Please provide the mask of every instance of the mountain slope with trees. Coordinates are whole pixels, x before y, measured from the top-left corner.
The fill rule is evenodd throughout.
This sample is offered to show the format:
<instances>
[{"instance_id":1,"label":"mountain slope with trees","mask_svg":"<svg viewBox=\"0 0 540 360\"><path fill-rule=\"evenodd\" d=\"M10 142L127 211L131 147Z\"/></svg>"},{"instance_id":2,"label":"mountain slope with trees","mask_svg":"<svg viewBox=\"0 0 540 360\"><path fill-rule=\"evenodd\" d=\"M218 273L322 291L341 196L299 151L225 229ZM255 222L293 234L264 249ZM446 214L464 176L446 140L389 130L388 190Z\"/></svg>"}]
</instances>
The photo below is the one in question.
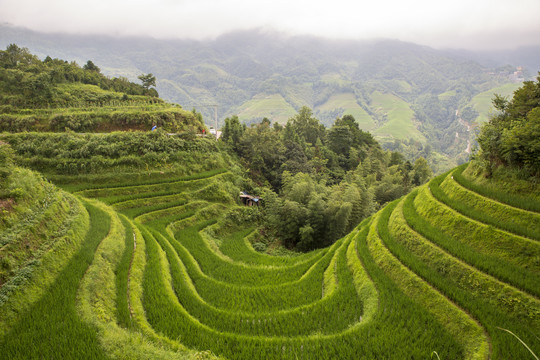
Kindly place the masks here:
<instances>
[{"instance_id":1,"label":"mountain slope with trees","mask_svg":"<svg viewBox=\"0 0 540 360\"><path fill-rule=\"evenodd\" d=\"M423 157L419 157L413 164L400 153L384 150L371 134L360 129L353 116L347 115L337 119L331 127L327 128L316 119L310 109L304 107L283 126L276 122L272 127L268 118L247 128L236 116L226 119L222 136L220 140L239 156L250 177L258 186L252 189L264 198L264 229L260 232L265 234L265 242L275 238L287 247L304 251L327 246L351 231L361 221L389 202L406 194L414 187L424 183L431 177L432 171Z\"/></svg>"},{"instance_id":2,"label":"mountain slope with trees","mask_svg":"<svg viewBox=\"0 0 540 360\"><path fill-rule=\"evenodd\" d=\"M487 92L491 98L495 89L502 85L520 81L539 70L533 68L517 71L518 62L509 67L496 56L496 61L479 63L470 59L487 59L489 55L476 56L467 52L445 51L398 41L337 41L311 37L293 37L271 32L255 31L231 33L209 41L175 40L157 40L149 38L123 38L44 34L5 25L0 33L0 43L20 43L44 57L50 54L84 62L89 55L109 76L124 76L133 80L142 72L156 75L156 86L163 98L201 111L209 123L215 114L209 104L218 104L219 123L236 114L243 123L259 122L265 117L283 124L295 112L307 105L326 126L331 126L335 119L350 114L356 118L363 130L373 131L386 149L398 149L413 161L425 147L436 155L429 162L437 172L467 160L475 137L469 129L474 128L476 119L487 114L480 114L471 101L477 94ZM530 65L529 56L522 60ZM470 114L466 120L460 114Z\"/></svg>"},{"instance_id":3,"label":"mountain slope with trees","mask_svg":"<svg viewBox=\"0 0 540 360\"><path fill-rule=\"evenodd\" d=\"M499 166L510 168L515 171L519 171L532 177L540 178L540 73L535 81L526 81L523 86L514 92L514 97L510 100L497 95L493 100L493 104L498 111L487 123L482 126L478 139L480 150L478 157L483 163L490 177Z\"/></svg>"}]
</instances>

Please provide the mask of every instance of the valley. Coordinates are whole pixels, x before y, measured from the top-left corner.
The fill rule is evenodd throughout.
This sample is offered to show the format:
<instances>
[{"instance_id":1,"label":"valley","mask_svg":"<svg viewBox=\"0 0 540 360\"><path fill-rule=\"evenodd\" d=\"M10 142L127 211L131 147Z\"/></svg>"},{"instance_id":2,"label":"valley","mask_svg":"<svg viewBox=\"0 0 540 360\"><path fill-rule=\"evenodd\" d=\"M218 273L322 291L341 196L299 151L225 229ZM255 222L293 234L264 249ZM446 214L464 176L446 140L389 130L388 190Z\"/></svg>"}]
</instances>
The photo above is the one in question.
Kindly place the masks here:
<instances>
[{"instance_id":1,"label":"valley","mask_svg":"<svg viewBox=\"0 0 540 360\"><path fill-rule=\"evenodd\" d=\"M202 113L208 125L214 126L214 109L203 105L217 104L218 127L223 125L225 118L238 115L241 121L248 124L259 122L264 118L283 124L304 106L309 107L320 121L330 127L338 116L353 115L363 130L372 132L385 148L392 149L399 143L413 141L430 147L435 154L429 161L435 172L441 173L469 159L468 139L474 144L474 136L461 131L455 112L470 113L466 121L483 123L492 110L490 100L495 93L509 97L523 80L533 78L538 68L527 68L514 75L521 63L507 64L494 55L438 50L409 43L388 40L372 41L332 41L320 38L292 37L270 32L234 32L206 42L182 40L168 41L145 38L132 38L57 36L4 25L0 34L0 47L15 41L44 57L48 55L72 59L82 64L92 57L108 76L125 77L133 81L138 73L153 73L156 77L157 89L162 98ZM403 151L410 161L416 158L412 151ZM523 57L522 63L531 64L530 58ZM461 137L454 137L457 130Z\"/></svg>"},{"instance_id":2,"label":"valley","mask_svg":"<svg viewBox=\"0 0 540 360\"><path fill-rule=\"evenodd\" d=\"M375 43L376 52L361 53L364 69L346 60L340 73L321 60L314 69L297 59L294 87L280 77L255 61L223 67L192 63L197 72L179 75L186 83L174 86L181 94L208 105L202 86L194 96L189 81L226 88L232 111L223 121L218 140L205 123L203 112L159 98L153 73L139 75L142 86L122 77L109 77L89 59L84 66L49 56L42 60L25 48L10 44L0 55L0 359L334 359L535 359L540 352L540 101L540 78L519 84L493 78L474 64L460 64L468 86L454 73L455 67L431 50L419 48L444 63L407 74L400 65L417 58L407 44L396 44L409 56L394 58L392 47ZM228 86L244 76L262 81L249 97ZM501 92L492 103L496 110L489 115L488 98L492 90ZM266 58L286 68L291 64L269 52ZM346 52L339 46L331 49L346 59ZM379 74L377 80L365 77L368 70ZM309 78L325 74L318 85Z\"/></svg>"}]
</instances>

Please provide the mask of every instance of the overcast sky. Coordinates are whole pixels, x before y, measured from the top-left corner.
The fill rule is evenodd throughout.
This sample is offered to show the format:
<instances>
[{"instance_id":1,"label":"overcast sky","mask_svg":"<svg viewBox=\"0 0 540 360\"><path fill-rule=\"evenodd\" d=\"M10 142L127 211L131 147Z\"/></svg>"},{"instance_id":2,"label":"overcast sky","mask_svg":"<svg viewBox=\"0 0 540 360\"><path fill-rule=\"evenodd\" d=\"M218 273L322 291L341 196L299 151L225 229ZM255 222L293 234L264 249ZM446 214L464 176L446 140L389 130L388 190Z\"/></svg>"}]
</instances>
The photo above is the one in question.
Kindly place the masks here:
<instances>
[{"instance_id":1,"label":"overcast sky","mask_svg":"<svg viewBox=\"0 0 540 360\"><path fill-rule=\"evenodd\" d=\"M378 38L389 38L429 45L438 48L499 49L540 44L540 0L373 0L369 1L353 0L168 0L0 0L0 21L41 31L119 35L144 35L160 38L184 38L203 39L212 38L234 30L259 28L275 30L293 34L309 34L331 38L361 39Z\"/></svg>"}]
</instances>

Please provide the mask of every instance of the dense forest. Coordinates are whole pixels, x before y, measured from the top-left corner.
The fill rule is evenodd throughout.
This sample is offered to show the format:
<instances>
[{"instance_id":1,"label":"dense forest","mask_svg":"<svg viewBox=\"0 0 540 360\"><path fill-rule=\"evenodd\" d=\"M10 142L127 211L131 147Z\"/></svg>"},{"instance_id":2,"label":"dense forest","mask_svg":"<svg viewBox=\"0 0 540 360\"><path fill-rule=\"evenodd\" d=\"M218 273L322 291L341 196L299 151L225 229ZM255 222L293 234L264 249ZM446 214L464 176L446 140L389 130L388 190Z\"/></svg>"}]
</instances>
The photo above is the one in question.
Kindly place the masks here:
<instances>
[{"instance_id":1,"label":"dense forest","mask_svg":"<svg viewBox=\"0 0 540 360\"><path fill-rule=\"evenodd\" d=\"M413 188L427 181L433 173L422 156L412 163L399 153L383 150L370 133L361 130L352 115L346 115L336 120L331 128L327 128L316 119L309 108L304 107L283 126L265 119L260 123L247 127L239 122L238 117L226 118L221 140L240 157L250 176L259 187L252 189L264 197L265 229L289 247L304 251L329 245L349 232L362 220L376 211L388 202L403 196Z\"/></svg>"}]
</instances>

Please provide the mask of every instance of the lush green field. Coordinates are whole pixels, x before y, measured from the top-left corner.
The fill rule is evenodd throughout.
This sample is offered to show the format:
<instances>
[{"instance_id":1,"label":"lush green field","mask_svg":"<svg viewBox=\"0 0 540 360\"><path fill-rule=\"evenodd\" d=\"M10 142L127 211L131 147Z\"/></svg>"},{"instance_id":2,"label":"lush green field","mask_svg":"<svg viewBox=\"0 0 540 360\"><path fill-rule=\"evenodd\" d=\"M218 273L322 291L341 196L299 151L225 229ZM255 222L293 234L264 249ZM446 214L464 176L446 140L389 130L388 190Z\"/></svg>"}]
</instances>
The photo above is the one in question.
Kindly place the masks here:
<instances>
[{"instance_id":1,"label":"lush green field","mask_svg":"<svg viewBox=\"0 0 540 360\"><path fill-rule=\"evenodd\" d=\"M494 110L492 104L492 100L495 94L502 95L500 96L511 98L514 91L518 89L522 85L519 83L509 83L480 93L475 96L471 99L470 103L473 107L479 114L475 121L478 125L487 121L488 121L490 115Z\"/></svg>"},{"instance_id":2,"label":"lush green field","mask_svg":"<svg viewBox=\"0 0 540 360\"><path fill-rule=\"evenodd\" d=\"M414 122L414 112L406 102L393 94L383 93L377 91L372 94L372 102L371 106L381 117L385 119L377 128L373 133L378 137L382 139L392 138L403 139L407 139L411 138L418 141L425 142L425 137L420 132Z\"/></svg>"},{"instance_id":3,"label":"lush green field","mask_svg":"<svg viewBox=\"0 0 540 360\"><path fill-rule=\"evenodd\" d=\"M343 115L352 115L358 123L360 128L365 131L372 130L376 125L371 116L359 105L355 96L353 93L342 93L340 94L332 95L325 103L315 108L316 111L329 112L338 109L343 109Z\"/></svg>"},{"instance_id":4,"label":"lush green field","mask_svg":"<svg viewBox=\"0 0 540 360\"><path fill-rule=\"evenodd\" d=\"M192 112L184 110L181 107L165 103L160 99L152 99L141 97L126 101L121 100L118 93L107 92L112 96L107 96L102 100L89 101L84 99L64 107L60 107L40 109L24 109L20 110L4 107L0 112L0 131L18 132L31 131L47 131L62 132L66 131L85 132L108 132L122 130L135 130L150 131L154 125L169 132L184 132L201 133L204 125L200 119ZM77 85L81 87L80 91L90 91L87 87L92 87L102 92L104 91L92 85Z\"/></svg>"},{"instance_id":5,"label":"lush green field","mask_svg":"<svg viewBox=\"0 0 540 360\"><path fill-rule=\"evenodd\" d=\"M275 122L284 123L291 117L295 115L296 113L295 109L279 94L275 94L273 95L258 95L241 105L238 114L239 119L243 121L255 119L261 119L265 117L270 118Z\"/></svg>"},{"instance_id":6,"label":"lush green field","mask_svg":"<svg viewBox=\"0 0 540 360\"><path fill-rule=\"evenodd\" d=\"M104 182L108 174L78 175L76 184L72 175L57 175L50 178L72 193L66 193L28 170L12 171L9 188L26 178L25 197L0 227L2 265L7 261L19 270L32 263L32 272L4 272L4 284L0 289L0 346L4 359L65 358L193 359L212 358L245 359L426 359L436 355L443 359L533 359L531 352L540 354L540 281L539 213L533 199L525 210L510 192L477 192L480 182L462 167L433 180L402 199L396 200L329 247L301 255L272 256L255 251L251 242L254 229L251 220L260 209L237 206L238 176L215 163L185 175L173 171L158 175L142 172L137 176L119 173L117 182ZM29 233L43 240L43 248L30 254L15 246ZM18 249L19 264L5 256L7 248ZM530 352L518 339L502 329L510 330L530 347Z\"/></svg>"}]
</instances>

